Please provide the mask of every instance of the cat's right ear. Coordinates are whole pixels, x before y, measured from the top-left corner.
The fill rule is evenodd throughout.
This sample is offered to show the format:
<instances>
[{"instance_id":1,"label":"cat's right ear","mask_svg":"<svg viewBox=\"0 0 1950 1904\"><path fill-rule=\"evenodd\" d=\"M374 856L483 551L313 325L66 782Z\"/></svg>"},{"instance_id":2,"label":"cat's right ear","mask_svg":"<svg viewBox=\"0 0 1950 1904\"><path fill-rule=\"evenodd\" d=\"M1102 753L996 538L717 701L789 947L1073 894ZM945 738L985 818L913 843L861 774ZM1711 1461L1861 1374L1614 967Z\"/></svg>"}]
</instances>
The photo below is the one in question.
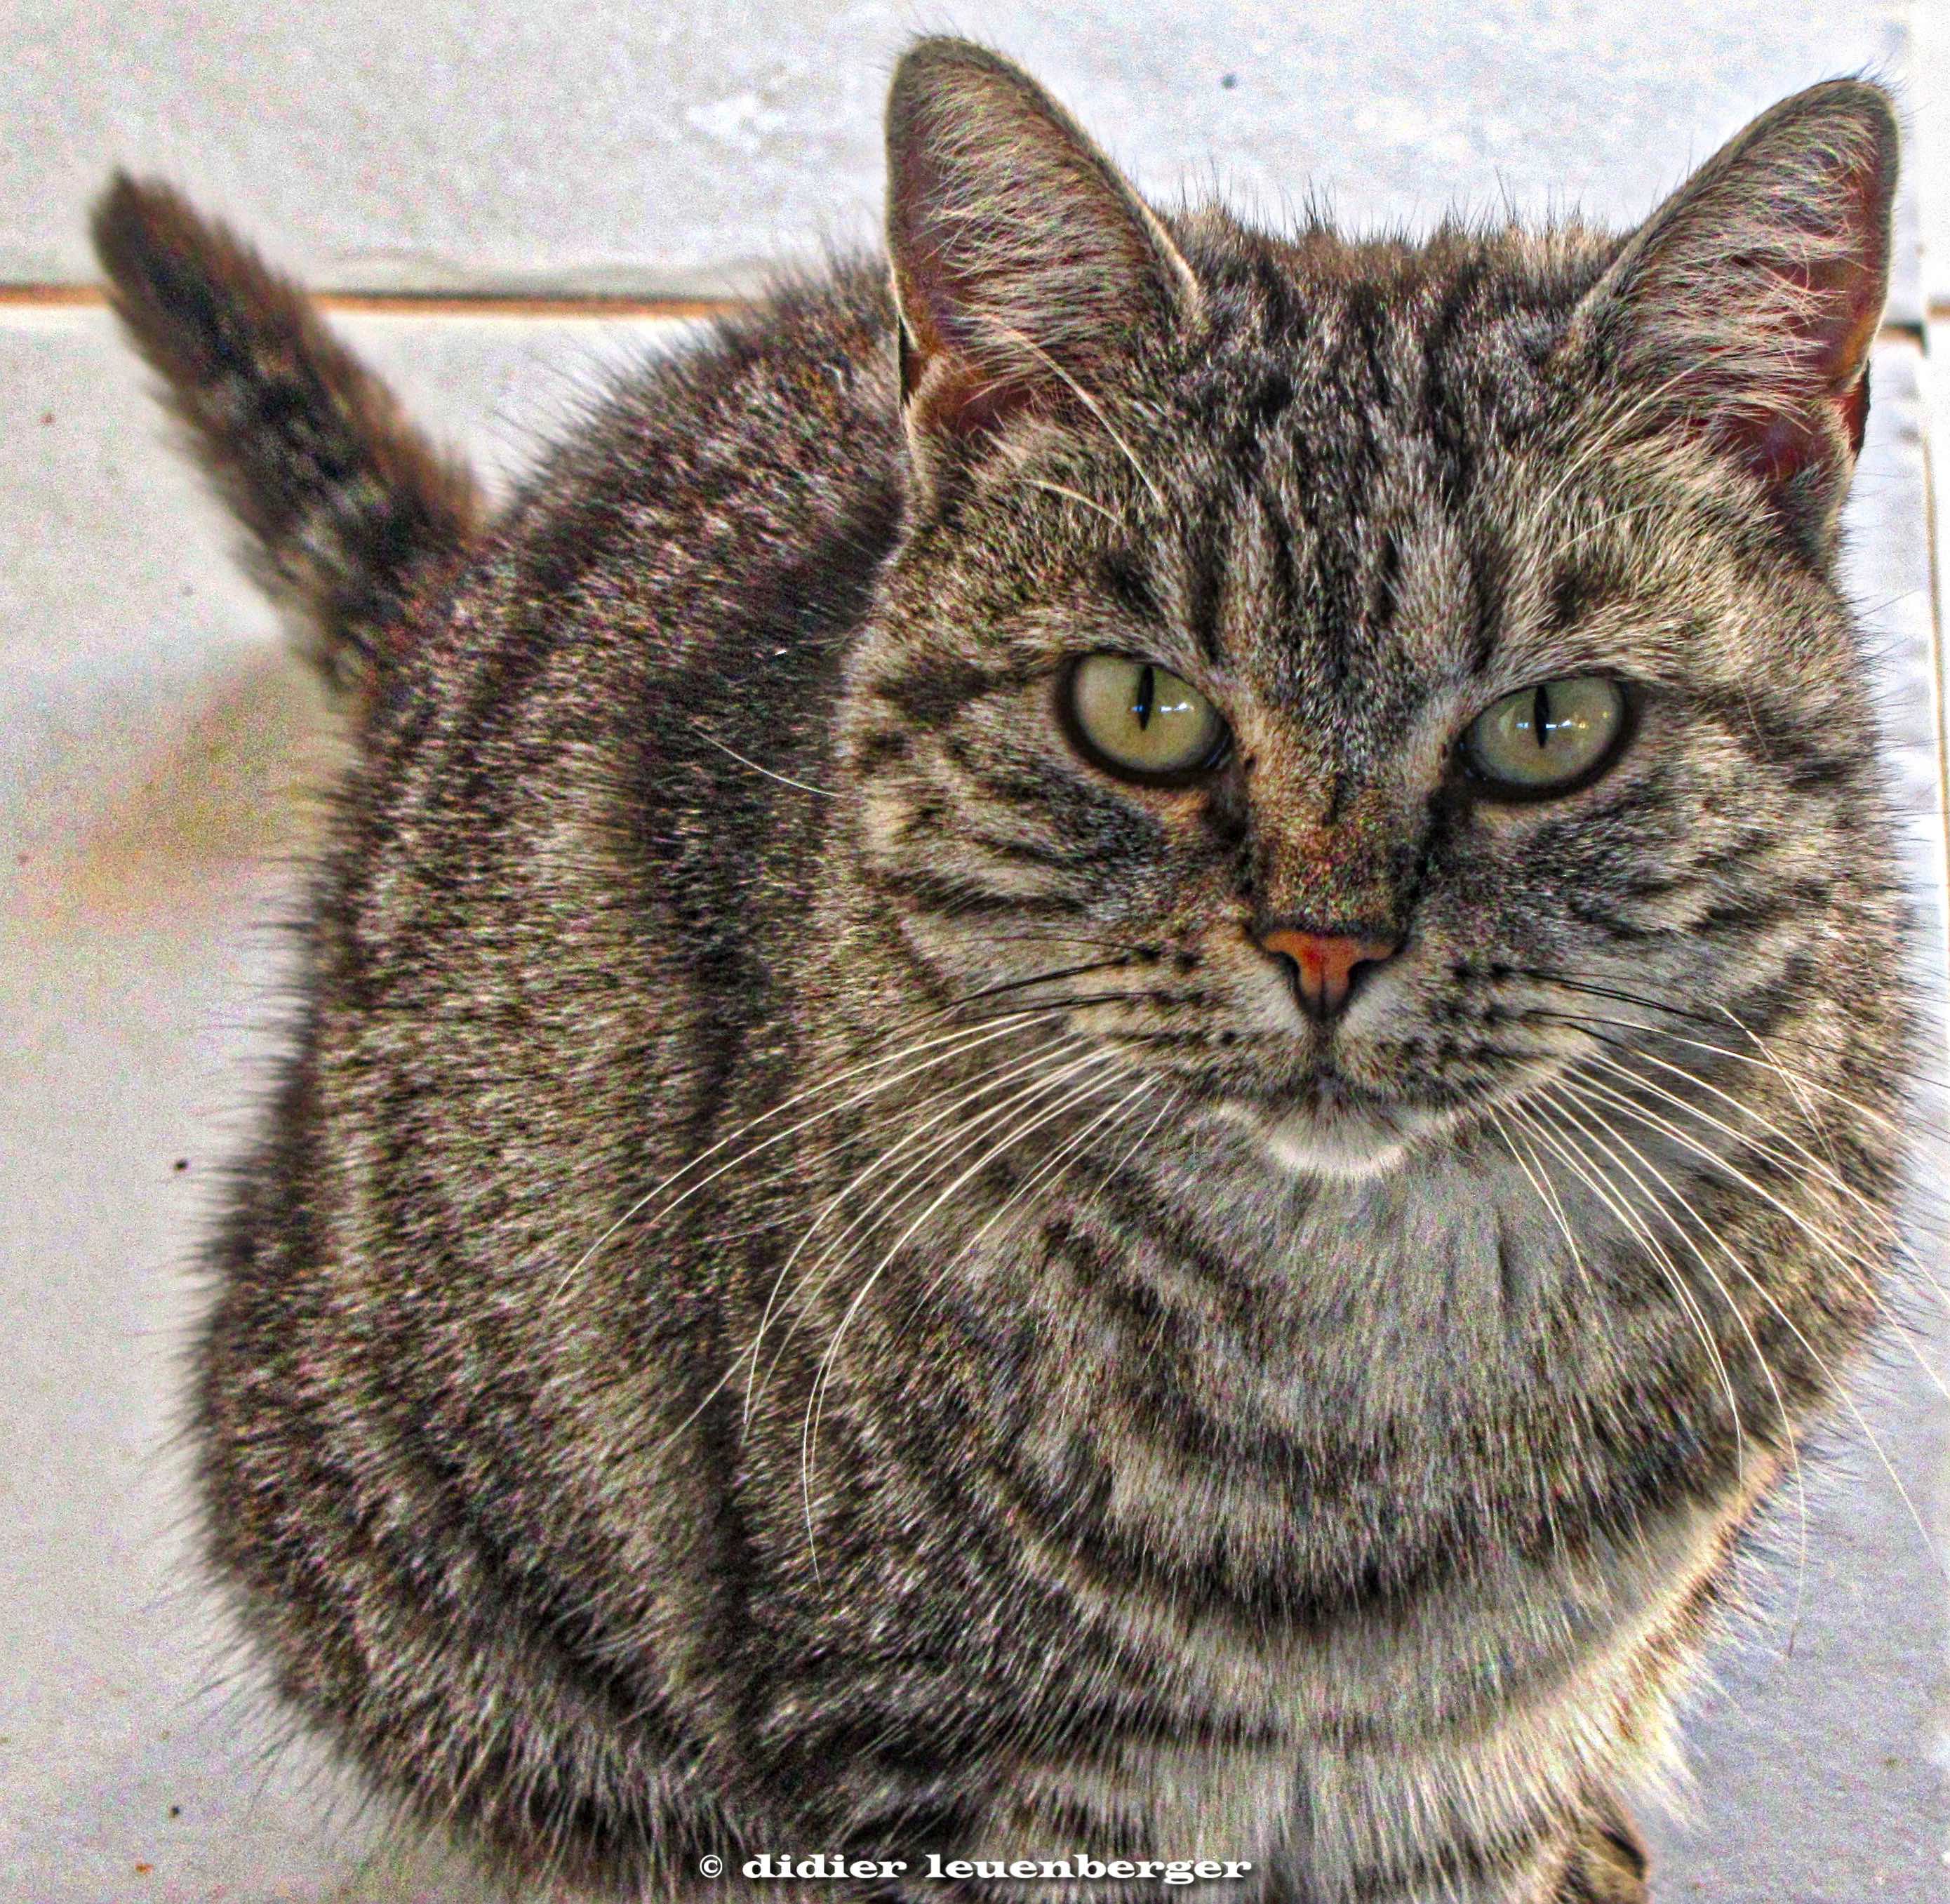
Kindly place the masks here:
<instances>
[{"instance_id":1,"label":"cat's right ear","mask_svg":"<svg viewBox=\"0 0 1950 1904\"><path fill-rule=\"evenodd\" d=\"M1197 281L1160 220L1065 111L1014 65L969 42L939 37L920 41L905 55L894 75L887 111L888 234L899 323L902 407L921 488L930 492L1017 415L1090 410L1145 332L1188 321L1200 302Z\"/></svg>"}]
</instances>

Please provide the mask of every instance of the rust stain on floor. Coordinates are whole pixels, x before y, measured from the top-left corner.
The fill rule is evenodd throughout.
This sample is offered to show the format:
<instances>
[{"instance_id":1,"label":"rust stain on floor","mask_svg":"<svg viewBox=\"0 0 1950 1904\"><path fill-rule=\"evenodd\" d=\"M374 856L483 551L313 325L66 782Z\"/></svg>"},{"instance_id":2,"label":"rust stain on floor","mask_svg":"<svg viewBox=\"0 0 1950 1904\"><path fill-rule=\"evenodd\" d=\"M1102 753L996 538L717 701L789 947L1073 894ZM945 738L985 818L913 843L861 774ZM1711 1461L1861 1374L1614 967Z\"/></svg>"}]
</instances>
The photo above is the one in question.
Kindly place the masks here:
<instances>
[{"instance_id":1,"label":"rust stain on floor","mask_svg":"<svg viewBox=\"0 0 1950 1904\"><path fill-rule=\"evenodd\" d=\"M28 855L17 887L26 918L39 924L132 923L144 915L179 911L213 885L229 890L241 873L310 854L322 837L325 795L348 759L345 729L310 669L294 657L272 650L211 680L201 703L184 709L177 731L109 782L101 800L75 817L73 834Z\"/></svg>"}]
</instances>

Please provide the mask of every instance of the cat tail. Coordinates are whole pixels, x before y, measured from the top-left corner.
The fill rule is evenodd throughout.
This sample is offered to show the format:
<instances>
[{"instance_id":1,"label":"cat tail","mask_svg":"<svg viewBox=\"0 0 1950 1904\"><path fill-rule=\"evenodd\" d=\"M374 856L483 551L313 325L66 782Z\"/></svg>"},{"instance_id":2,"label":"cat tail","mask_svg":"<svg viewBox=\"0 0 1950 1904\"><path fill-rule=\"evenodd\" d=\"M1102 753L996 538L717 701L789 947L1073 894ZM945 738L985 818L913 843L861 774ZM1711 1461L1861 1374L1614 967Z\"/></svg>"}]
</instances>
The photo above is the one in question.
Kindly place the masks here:
<instances>
[{"instance_id":1,"label":"cat tail","mask_svg":"<svg viewBox=\"0 0 1950 1904\"><path fill-rule=\"evenodd\" d=\"M170 186L117 173L94 210L92 232L113 305L147 361L165 382L166 397L214 487L248 533L245 559L257 581L294 619L302 649L332 687L360 699L371 693L408 639L415 603L449 573L480 531L484 503L474 477L407 420L393 392L332 336L305 295L226 228L201 216Z\"/></svg>"}]
</instances>

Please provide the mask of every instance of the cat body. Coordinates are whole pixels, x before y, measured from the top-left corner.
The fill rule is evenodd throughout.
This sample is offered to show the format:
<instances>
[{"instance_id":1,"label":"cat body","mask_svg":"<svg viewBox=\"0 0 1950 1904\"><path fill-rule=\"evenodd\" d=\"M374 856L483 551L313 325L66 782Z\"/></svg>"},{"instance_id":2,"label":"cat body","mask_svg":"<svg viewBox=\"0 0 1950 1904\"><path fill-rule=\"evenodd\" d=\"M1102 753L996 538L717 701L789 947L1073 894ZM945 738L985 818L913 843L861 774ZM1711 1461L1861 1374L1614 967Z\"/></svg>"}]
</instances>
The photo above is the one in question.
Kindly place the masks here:
<instances>
[{"instance_id":1,"label":"cat body","mask_svg":"<svg viewBox=\"0 0 1950 1904\"><path fill-rule=\"evenodd\" d=\"M1892 1189L1901 920L1852 622L1831 580L1833 513L1859 431L1894 156L1880 95L1842 84L1779 108L1635 236L1447 229L1424 246L1257 234L1215 209L1157 219L1046 97L993 55L930 41L904 64L890 116L892 260L801 285L614 391L494 523L251 258L156 189L119 185L98 227L120 304L354 703L360 743L318 888L297 1047L220 1241L196 1409L213 1561L282 1693L418 1819L450 1828L502 1879L617 1898L743 1895L746 1859L824 1851L907 1862L859 1896L1014 1896L1008 1878L921 1878L924 1860L1213 1859L1251 1865L1229 1896L1517 1904L1645 1895L1620 1789L1665 1764L1671 1703L1710 1627L1734 1544L1874 1314ZM1596 778L1540 802L1457 777L1455 734L1531 681L1620 677L1630 732ZM1223 753L1126 784L1076 742L1077 656L1136 652L1223 710ZM1755 286L1779 278L1743 167L1794 210L1789 339L1755 340ZM1714 350L1674 343L1739 212L1750 268ZM1038 1881L1051 1898L1169 1894L1157 1875ZM1328 945L1368 947L1338 993L1306 961ZM1686 385L1691 363L1792 398Z\"/></svg>"}]
</instances>

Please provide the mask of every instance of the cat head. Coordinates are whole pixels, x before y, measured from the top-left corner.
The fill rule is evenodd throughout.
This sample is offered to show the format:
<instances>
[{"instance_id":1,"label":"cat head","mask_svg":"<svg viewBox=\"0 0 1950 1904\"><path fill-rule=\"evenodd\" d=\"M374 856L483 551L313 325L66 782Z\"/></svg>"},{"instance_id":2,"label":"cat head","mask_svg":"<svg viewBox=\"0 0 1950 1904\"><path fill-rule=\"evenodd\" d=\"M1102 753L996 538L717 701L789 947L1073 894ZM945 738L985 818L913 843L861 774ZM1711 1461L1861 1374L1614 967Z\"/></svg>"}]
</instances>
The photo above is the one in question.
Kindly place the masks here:
<instances>
[{"instance_id":1,"label":"cat head","mask_svg":"<svg viewBox=\"0 0 1950 1904\"><path fill-rule=\"evenodd\" d=\"M1880 837L1874 737L1850 617L1833 581L1837 519L1867 416L1868 353L1885 298L1897 133L1885 96L1853 81L1816 86L1763 115L1623 241L1572 224L1538 234L1448 224L1425 243L1347 242L1317 222L1285 237L1251 231L1218 209L1160 217L1033 81L980 48L937 39L913 49L896 73L888 116L890 249L909 472L908 525L848 684L843 762L856 783L862 865L938 995L1036 1012L1213 1114L1245 1121L1295 1168L1372 1172L1542 1089L1608 1023L1629 1034L1670 1006L1768 1020L1833 981L1835 963L1885 956L1892 908L1885 878L1838 879Z\"/></svg>"}]
</instances>

